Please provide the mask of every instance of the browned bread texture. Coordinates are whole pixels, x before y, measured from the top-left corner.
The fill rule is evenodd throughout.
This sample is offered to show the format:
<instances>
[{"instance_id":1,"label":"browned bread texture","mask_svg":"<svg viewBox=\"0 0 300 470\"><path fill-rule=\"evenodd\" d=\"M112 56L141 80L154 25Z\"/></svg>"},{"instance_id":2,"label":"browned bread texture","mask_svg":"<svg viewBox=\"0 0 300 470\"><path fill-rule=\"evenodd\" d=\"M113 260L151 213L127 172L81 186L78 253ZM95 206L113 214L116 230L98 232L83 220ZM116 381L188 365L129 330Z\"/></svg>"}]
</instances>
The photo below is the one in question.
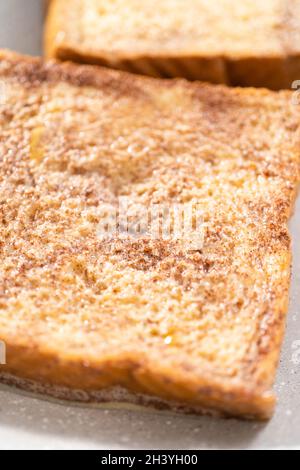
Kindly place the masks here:
<instances>
[{"instance_id":1,"label":"browned bread texture","mask_svg":"<svg viewBox=\"0 0 300 470\"><path fill-rule=\"evenodd\" d=\"M288 224L299 180L299 108L293 104L291 92L272 92L264 90L230 88L178 80L159 80L91 66L45 62L3 51L0 55L0 80L2 92L0 104L0 338L7 345L7 364L0 367L1 381L12 381L68 398L109 400L119 398L201 412L205 411L250 418L264 419L271 416L276 401L272 390L287 312L291 256ZM198 205L203 219L204 243L201 249L193 250L176 240L123 237L117 233L106 240L98 235L104 204L116 205L119 197L128 197L129 207L139 204L147 209L152 203Z\"/></svg>"},{"instance_id":2,"label":"browned bread texture","mask_svg":"<svg viewBox=\"0 0 300 470\"><path fill-rule=\"evenodd\" d=\"M245 0L240 2L233 0L142 0L67 0L52 0L45 32L45 52L47 57L102 65L157 77L173 77L182 76L189 79L198 79L210 82L244 86L267 87L272 89L291 88L292 82L300 78L300 0Z\"/></svg>"}]
</instances>

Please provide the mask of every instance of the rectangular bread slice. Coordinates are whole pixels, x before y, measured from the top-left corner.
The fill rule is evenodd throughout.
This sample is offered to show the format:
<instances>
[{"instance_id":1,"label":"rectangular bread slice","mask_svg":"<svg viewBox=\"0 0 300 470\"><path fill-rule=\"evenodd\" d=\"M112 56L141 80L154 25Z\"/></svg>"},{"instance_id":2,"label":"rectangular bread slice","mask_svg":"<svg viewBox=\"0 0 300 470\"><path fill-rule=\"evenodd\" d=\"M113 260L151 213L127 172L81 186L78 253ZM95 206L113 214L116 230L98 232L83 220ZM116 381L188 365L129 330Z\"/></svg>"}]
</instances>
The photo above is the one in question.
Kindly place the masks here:
<instances>
[{"instance_id":1,"label":"rectangular bread slice","mask_svg":"<svg viewBox=\"0 0 300 470\"><path fill-rule=\"evenodd\" d=\"M182 76L189 79L198 79L210 82L244 86L267 87L272 89L291 88L292 82L300 78L300 0L219 0L215 2L208 0L113 0L52 0L45 31L45 51L47 57L101 65L152 76L171 77Z\"/></svg>"},{"instance_id":2,"label":"rectangular bread slice","mask_svg":"<svg viewBox=\"0 0 300 470\"><path fill-rule=\"evenodd\" d=\"M231 88L176 80L159 80L91 66L46 62L2 51L0 55L1 100L0 105L0 205L0 340L6 343L7 364L0 367L1 380L40 390L60 397L89 401L122 400L170 408L262 419L272 416L275 400L272 390L287 313L291 258L290 239L287 226L299 181L299 109L289 92ZM201 216L201 224L188 226L182 236L151 232L147 229L159 219L151 216L145 231L129 231L120 218L120 201L128 201L124 211L131 221L156 207L162 207L170 212L177 206ZM108 230L107 210L112 207L119 211L116 230Z\"/></svg>"}]
</instances>

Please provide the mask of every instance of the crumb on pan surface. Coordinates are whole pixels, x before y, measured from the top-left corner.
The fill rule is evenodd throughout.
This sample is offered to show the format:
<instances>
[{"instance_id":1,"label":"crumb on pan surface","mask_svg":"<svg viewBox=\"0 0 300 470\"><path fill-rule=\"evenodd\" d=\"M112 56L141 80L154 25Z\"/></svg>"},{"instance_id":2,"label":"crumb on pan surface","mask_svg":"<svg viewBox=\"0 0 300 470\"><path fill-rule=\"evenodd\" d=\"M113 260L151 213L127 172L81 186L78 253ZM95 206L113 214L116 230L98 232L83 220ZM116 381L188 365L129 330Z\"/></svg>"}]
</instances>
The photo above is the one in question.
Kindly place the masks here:
<instances>
[{"instance_id":1,"label":"crumb on pan surface","mask_svg":"<svg viewBox=\"0 0 300 470\"><path fill-rule=\"evenodd\" d=\"M1 371L24 379L90 392L118 385L135 392L239 416L265 418L271 416L275 399L271 389L277 364L287 310L291 255L287 223L291 213L299 179L299 109L292 104L290 93L235 89L177 81L157 81L99 68L49 63L0 52L0 79L5 85L5 98L0 104L0 215L0 338L7 343L7 365L0 367ZM132 204L171 203L191 204L195 199L201 208L205 229L204 249L188 251L174 240L125 240L117 236L104 242L97 237L100 206L106 203L114 205L121 196L126 196Z\"/></svg>"}]
</instances>

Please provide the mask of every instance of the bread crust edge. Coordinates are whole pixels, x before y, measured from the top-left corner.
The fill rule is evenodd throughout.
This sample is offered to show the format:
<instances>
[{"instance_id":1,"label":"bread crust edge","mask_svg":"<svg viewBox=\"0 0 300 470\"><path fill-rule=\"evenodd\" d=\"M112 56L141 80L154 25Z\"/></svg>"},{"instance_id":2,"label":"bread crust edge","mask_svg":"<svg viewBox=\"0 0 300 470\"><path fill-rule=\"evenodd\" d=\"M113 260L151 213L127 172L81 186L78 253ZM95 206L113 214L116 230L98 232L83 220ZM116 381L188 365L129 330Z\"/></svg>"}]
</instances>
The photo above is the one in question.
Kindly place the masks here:
<instances>
[{"instance_id":1,"label":"bread crust edge","mask_svg":"<svg viewBox=\"0 0 300 470\"><path fill-rule=\"evenodd\" d=\"M71 401L74 406L108 407L123 408L129 410L136 409L150 412L154 411L176 413L187 415L207 416L215 418L228 419L238 418L247 421L265 421L272 417L272 412L267 415L251 414L239 414L213 408L206 406L194 406L187 403L171 400L166 400L159 397L153 396L143 393L132 392L127 388L117 385L98 390L89 391L81 389L72 389L68 387L26 379L7 373L0 372L0 383L12 387L19 389L34 397L49 401L59 402L64 405Z\"/></svg>"}]
</instances>

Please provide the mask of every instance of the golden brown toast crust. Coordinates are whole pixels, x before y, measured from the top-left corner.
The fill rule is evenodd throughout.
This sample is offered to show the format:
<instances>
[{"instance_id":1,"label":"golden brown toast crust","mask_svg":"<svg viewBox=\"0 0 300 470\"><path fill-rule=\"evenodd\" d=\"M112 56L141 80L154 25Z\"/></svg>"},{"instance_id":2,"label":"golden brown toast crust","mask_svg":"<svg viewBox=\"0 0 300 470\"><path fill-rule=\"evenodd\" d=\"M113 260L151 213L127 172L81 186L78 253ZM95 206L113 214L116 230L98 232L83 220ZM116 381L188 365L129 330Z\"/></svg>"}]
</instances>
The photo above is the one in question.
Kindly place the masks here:
<instances>
[{"instance_id":1,"label":"golden brown toast crust","mask_svg":"<svg viewBox=\"0 0 300 470\"><path fill-rule=\"evenodd\" d=\"M52 0L45 28L45 54L49 58L95 64L156 77L183 77L211 82L243 86L266 87L273 89L291 88L293 81L299 79L300 67L300 0L246 0L239 2L232 0L221 0L214 2L203 0L163 0L145 0L141 3L137 0L117 0L113 2L100 0Z\"/></svg>"},{"instance_id":2,"label":"golden brown toast crust","mask_svg":"<svg viewBox=\"0 0 300 470\"><path fill-rule=\"evenodd\" d=\"M197 406L186 405L183 403L170 400L166 400L152 395L147 395L143 393L132 392L121 386L114 386L98 390L90 391L78 389L72 389L65 387L47 383L43 383L14 376L0 372L0 382L9 386L13 386L35 395L43 395L46 399L53 398L56 400L71 401L77 404L100 405L106 404L118 406L123 405L131 408L132 406L152 408L153 410L166 411L170 411L178 413L206 415L221 418L231 417L230 412L228 415L223 411ZM254 418L249 415L249 419Z\"/></svg>"},{"instance_id":3,"label":"golden brown toast crust","mask_svg":"<svg viewBox=\"0 0 300 470\"><path fill-rule=\"evenodd\" d=\"M263 90L232 89L182 81L160 81L105 69L42 61L2 52L0 56L0 76L5 98L0 105L1 205L0 339L7 344L7 365L0 367L1 373L53 387L84 390L88 395L118 385L130 391L180 403L187 408L216 410L222 413L245 417L266 418L272 414L275 399L271 389L276 369L287 310L291 254L287 223L291 213L299 179L299 108L292 104L290 92L273 93ZM96 231L99 221L98 209L106 202L114 204L120 195L147 206L152 202L168 204L198 202L202 211L206 234L203 249L191 252L173 241L119 239L99 240Z\"/></svg>"}]
</instances>

